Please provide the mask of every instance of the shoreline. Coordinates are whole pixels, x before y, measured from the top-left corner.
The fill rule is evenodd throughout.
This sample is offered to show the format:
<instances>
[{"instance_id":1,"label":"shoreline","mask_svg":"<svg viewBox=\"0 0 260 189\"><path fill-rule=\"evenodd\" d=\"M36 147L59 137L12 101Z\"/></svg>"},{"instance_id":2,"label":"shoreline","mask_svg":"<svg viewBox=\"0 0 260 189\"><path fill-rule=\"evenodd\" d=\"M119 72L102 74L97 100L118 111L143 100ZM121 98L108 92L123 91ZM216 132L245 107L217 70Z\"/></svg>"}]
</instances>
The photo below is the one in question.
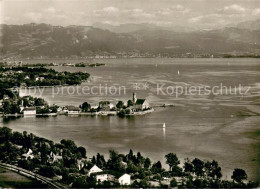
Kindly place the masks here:
<instances>
[{"instance_id":1,"label":"shoreline","mask_svg":"<svg viewBox=\"0 0 260 189\"><path fill-rule=\"evenodd\" d=\"M27 115L21 114L0 114L0 117L29 117L46 116L58 116L62 115L69 116L103 116L118 116L116 115L120 112L118 111L101 111L99 112L88 112L70 113L56 113L38 114ZM144 115L151 113L155 111L154 108L151 108L151 109L143 111L131 113L132 114L125 114L125 116L129 116Z\"/></svg>"}]
</instances>

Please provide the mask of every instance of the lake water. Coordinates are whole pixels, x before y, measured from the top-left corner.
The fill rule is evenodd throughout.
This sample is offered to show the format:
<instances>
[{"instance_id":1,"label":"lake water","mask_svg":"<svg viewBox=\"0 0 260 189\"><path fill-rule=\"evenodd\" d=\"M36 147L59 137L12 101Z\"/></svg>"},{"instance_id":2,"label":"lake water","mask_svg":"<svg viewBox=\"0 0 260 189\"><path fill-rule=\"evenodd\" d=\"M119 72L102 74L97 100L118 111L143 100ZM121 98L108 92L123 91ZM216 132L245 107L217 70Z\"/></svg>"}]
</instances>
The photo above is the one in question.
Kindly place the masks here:
<instances>
[{"instance_id":1,"label":"lake water","mask_svg":"<svg viewBox=\"0 0 260 189\"><path fill-rule=\"evenodd\" d=\"M196 157L206 160L216 159L223 169L224 178L229 178L234 168L244 168L251 179L260 179L259 133L260 129L260 121L259 116L240 116L244 115L259 115L260 93L260 59L149 59L120 59L97 60L93 62L106 63L105 66L91 68L59 67L52 67L59 71L85 71L91 74L90 82L84 83L80 86L61 88L45 88L42 96L50 103L61 105L78 105L85 101L95 104L102 100L108 100L114 103L119 100L126 100L132 98L132 93L136 92L138 98L146 98L153 105L160 105L165 103L174 104L176 107L160 108L155 108L155 112L146 115L129 118L120 118L116 116L107 117L97 116L93 117L89 116L63 116L44 118L29 117L1 122L0 125L9 127L14 130L31 132L37 135L51 139L57 142L64 138L72 139L79 145L86 147L89 156L99 152L107 155L110 148L126 154L131 147L135 152L139 151L148 156L153 160L160 160L165 163L164 155L170 152L176 153L182 160L187 157L191 158ZM169 90L167 94L158 93L157 85L161 86L165 84L162 91L166 93L166 88L172 89L171 86L178 86L187 87L194 86L211 87L223 85L229 87L234 91L235 86L246 94L200 95L182 95L178 97ZM108 94L83 94L82 89L86 87L101 86L106 87L119 86L126 89L114 95ZM42 60L33 62L79 62L82 60ZM35 94L34 88L29 91L24 90L20 93L40 96L40 90ZM77 87L80 93L72 93ZM166 129L161 128L165 121ZM95 88L95 93L99 92ZM219 92L218 88L214 90Z\"/></svg>"}]
</instances>

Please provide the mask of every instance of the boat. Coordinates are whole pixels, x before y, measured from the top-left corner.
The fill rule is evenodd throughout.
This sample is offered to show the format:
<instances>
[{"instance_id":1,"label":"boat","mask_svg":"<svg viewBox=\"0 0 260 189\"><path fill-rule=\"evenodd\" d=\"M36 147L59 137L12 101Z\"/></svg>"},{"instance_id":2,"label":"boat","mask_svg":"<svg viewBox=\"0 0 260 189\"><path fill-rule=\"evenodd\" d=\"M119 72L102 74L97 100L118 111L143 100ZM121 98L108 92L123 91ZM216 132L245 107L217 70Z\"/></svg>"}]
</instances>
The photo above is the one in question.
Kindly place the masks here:
<instances>
[{"instance_id":1,"label":"boat","mask_svg":"<svg viewBox=\"0 0 260 189\"><path fill-rule=\"evenodd\" d=\"M178 76L180 73L178 69L178 71Z\"/></svg>"},{"instance_id":2,"label":"boat","mask_svg":"<svg viewBox=\"0 0 260 189\"><path fill-rule=\"evenodd\" d=\"M163 128L166 128L165 122L163 125Z\"/></svg>"}]
</instances>

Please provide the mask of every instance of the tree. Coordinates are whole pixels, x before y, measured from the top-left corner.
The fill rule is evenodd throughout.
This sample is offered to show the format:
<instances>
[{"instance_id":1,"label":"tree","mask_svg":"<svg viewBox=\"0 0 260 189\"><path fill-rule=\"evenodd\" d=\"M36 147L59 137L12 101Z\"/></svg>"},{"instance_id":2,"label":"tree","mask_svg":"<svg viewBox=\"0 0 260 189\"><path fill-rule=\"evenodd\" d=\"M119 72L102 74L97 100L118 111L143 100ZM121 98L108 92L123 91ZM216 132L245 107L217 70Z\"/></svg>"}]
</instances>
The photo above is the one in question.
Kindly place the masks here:
<instances>
[{"instance_id":1,"label":"tree","mask_svg":"<svg viewBox=\"0 0 260 189\"><path fill-rule=\"evenodd\" d=\"M143 165L143 164L145 160L143 156L142 156L140 152L138 152L137 155L137 162L139 165Z\"/></svg>"},{"instance_id":2,"label":"tree","mask_svg":"<svg viewBox=\"0 0 260 189\"><path fill-rule=\"evenodd\" d=\"M51 113L57 113L58 109L58 106L56 105L54 105L50 107Z\"/></svg>"},{"instance_id":3,"label":"tree","mask_svg":"<svg viewBox=\"0 0 260 189\"><path fill-rule=\"evenodd\" d=\"M207 175L213 179L220 179L222 177L221 168L220 166L219 168L218 162L214 160L210 162L208 160L205 164L205 167Z\"/></svg>"},{"instance_id":4,"label":"tree","mask_svg":"<svg viewBox=\"0 0 260 189\"><path fill-rule=\"evenodd\" d=\"M106 164L106 162L104 156L99 154L100 153L97 154L96 165L101 168L105 168Z\"/></svg>"},{"instance_id":5,"label":"tree","mask_svg":"<svg viewBox=\"0 0 260 189\"><path fill-rule=\"evenodd\" d=\"M180 163L180 162L177 156L175 155L177 154L170 153L166 155L165 156L166 160L166 164L168 164L170 168L171 171L173 169L171 168L177 167Z\"/></svg>"},{"instance_id":6,"label":"tree","mask_svg":"<svg viewBox=\"0 0 260 189\"><path fill-rule=\"evenodd\" d=\"M24 144L23 143L23 137L22 133L18 132L13 132L12 142L15 144L20 145Z\"/></svg>"},{"instance_id":7,"label":"tree","mask_svg":"<svg viewBox=\"0 0 260 189\"><path fill-rule=\"evenodd\" d=\"M91 105L89 103L85 102L79 107L81 108L83 112L87 112L91 110Z\"/></svg>"},{"instance_id":8,"label":"tree","mask_svg":"<svg viewBox=\"0 0 260 189\"><path fill-rule=\"evenodd\" d=\"M148 158L146 158L144 162L144 168L149 169L149 168L151 165L151 160Z\"/></svg>"},{"instance_id":9,"label":"tree","mask_svg":"<svg viewBox=\"0 0 260 189\"><path fill-rule=\"evenodd\" d=\"M127 103L128 108L129 107L134 105L133 101L132 100L128 100Z\"/></svg>"},{"instance_id":10,"label":"tree","mask_svg":"<svg viewBox=\"0 0 260 189\"><path fill-rule=\"evenodd\" d=\"M39 170L39 174L40 174L47 177L51 178L51 177L55 176L55 172L53 167L49 166L41 166Z\"/></svg>"},{"instance_id":11,"label":"tree","mask_svg":"<svg viewBox=\"0 0 260 189\"><path fill-rule=\"evenodd\" d=\"M134 150L130 149L128 155L127 154L128 160L133 160L134 154L133 155L133 151Z\"/></svg>"},{"instance_id":12,"label":"tree","mask_svg":"<svg viewBox=\"0 0 260 189\"><path fill-rule=\"evenodd\" d=\"M240 183L244 180L247 180L247 175L245 171L245 170L239 168L235 168L237 169L234 169L233 174L231 177L233 180L239 183Z\"/></svg>"},{"instance_id":13,"label":"tree","mask_svg":"<svg viewBox=\"0 0 260 189\"><path fill-rule=\"evenodd\" d=\"M64 145L66 149L67 148L71 153L76 153L77 151L77 147L74 141L70 140L68 140L62 139L60 143Z\"/></svg>"},{"instance_id":14,"label":"tree","mask_svg":"<svg viewBox=\"0 0 260 189\"><path fill-rule=\"evenodd\" d=\"M192 162L192 163L194 167L194 171L197 176L203 176L204 174L204 169L203 171L204 166L204 162L197 158L195 158Z\"/></svg>"},{"instance_id":15,"label":"tree","mask_svg":"<svg viewBox=\"0 0 260 189\"><path fill-rule=\"evenodd\" d=\"M111 170L118 171L122 171L124 170L124 166L121 163L121 159L119 155L116 151L112 150L110 150L109 153L110 154L110 158L107 163L107 167Z\"/></svg>"},{"instance_id":16,"label":"tree","mask_svg":"<svg viewBox=\"0 0 260 189\"><path fill-rule=\"evenodd\" d=\"M80 151L81 157L85 158L86 156L86 149L83 147L78 147L77 149L79 153Z\"/></svg>"},{"instance_id":17,"label":"tree","mask_svg":"<svg viewBox=\"0 0 260 189\"><path fill-rule=\"evenodd\" d=\"M1 129L0 127L0 143L2 143L6 141L9 141L11 139L12 135L12 130L10 128L6 127L2 127Z\"/></svg>"},{"instance_id":18,"label":"tree","mask_svg":"<svg viewBox=\"0 0 260 189\"><path fill-rule=\"evenodd\" d=\"M173 187L177 187L178 185L178 184L175 178L173 178L170 182L170 186Z\"/></svg>"},{"instance_id":19,"label":"tree","mask_svg":"<svg viewBox=\"0 0 260 189\"><path fill-rule=\"evenodd\" d=\"M162 172L162 165L160 161L157 162L152 165L152 166L151 170L153 174L156 174Z\"/></svg>"},{"instance_id":20,"label":"tree","mask_svg":"<svg viewBox=\"0 0 260 189\"><path fill-rule=\"evenodd\" d=\"M44 106L46 104L44 100L45 99L39 98L35 98L34 100L35 106Z\"/></svg>"},{"instance_id":21,"label":"tree","mask_svg":"<svg viewBox=\"0 0 260 189\"><path fill-rule=\"evenodd\" d=\"M116 105L117 108L119 109L123 108L124 104L122 101L118 101L118 103Z\"/></svg>"},{"instance_id":22,"label":"tree","mask_svg":"<svg viewBox=\"0 0 260 189\"><path fill-rule=\"evenodd\" d=\"M191 163L189 159L185 159L184 167L184 171L187 173L191 173L194 172L194 168L192 163Z\"/></svg>"}]
</instances>

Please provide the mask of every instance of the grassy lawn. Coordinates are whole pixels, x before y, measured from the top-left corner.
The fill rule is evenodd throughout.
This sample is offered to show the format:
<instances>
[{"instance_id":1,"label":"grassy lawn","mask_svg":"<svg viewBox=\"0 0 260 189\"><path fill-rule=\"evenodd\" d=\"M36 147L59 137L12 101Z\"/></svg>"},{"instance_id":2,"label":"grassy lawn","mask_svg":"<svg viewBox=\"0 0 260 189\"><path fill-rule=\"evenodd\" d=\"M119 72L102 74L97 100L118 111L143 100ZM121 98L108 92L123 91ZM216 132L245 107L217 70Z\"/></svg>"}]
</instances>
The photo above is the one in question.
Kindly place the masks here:
<instances>
[{"instance_id":1,"label":"grassy lawn","mask_svg":"<svg viewBox=\"0 0 260 189\"><path fill-rule=\"evenodd\" d=\"M44 188L48 187L44 184L37 182L39 181L32 180L24 176L23 176L11 171L0 167L0 187L7 188Z\"/></svg>"}]
</instances>

